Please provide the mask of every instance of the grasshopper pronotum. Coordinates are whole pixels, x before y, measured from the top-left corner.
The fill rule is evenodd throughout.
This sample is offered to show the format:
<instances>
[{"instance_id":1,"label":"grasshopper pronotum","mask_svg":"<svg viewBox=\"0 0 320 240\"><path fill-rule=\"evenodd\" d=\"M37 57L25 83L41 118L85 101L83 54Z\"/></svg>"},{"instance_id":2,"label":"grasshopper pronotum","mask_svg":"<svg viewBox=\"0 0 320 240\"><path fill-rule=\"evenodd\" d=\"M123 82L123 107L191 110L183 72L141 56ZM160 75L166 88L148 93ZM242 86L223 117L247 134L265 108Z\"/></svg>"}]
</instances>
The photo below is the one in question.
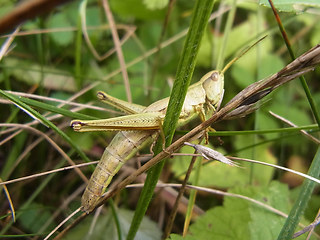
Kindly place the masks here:
<instances>
[{"instance_id":1,"label":"grasshopper pronotum","mask_svg":"<svg viewBox=\"0 0 320 240\"><path fill-rule=\"evenodd\" d=\"M119 131L105 150L96 168L82 197L82 210L88 213L91 212L113 177L119 170L124 163L129 159L143 146L150 142L158 134L165 116L169 98L162 99L146 107L139 105L130 103L114 98L103 92L98 92L97 96L100 100L125 112L131 115L107 119L87 121L79 120L72 121L71 125L75 131L83 132L90 131ZM202 121L206 120L215 111L223 96L224 82L224 70L222 71L211 71L206 74L196 83L189 87L178 122L178 126L182 126L198 115Z\"/></svg>"}]
</instances>

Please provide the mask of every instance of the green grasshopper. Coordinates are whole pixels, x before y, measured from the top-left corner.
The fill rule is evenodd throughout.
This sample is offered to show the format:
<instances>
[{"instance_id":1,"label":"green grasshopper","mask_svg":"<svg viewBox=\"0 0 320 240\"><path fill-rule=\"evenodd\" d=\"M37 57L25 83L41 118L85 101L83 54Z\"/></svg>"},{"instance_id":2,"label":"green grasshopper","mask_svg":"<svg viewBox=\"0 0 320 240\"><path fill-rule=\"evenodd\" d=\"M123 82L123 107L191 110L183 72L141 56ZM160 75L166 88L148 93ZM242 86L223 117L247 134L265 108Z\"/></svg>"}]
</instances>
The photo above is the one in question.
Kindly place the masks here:
<instances>
[{"instance_id":1,"label":"green grasshopper","mask_svg":"<svg viewBox=\"0 0 320 240\"><path fill-rule=\"evenodd\" d=\"M160 131L167 109L169 98L162 99L152 104L147 107L126 102L115 98L101 91L96 94L100 100L130 115L113 118L87 121L81 120L72 120L71 125L75 131L83 132L94 131L119 131L105 150L88 184L82 197L82 210L88 213L94 209L98 201L111 181L112 177L117 173L125 162L135 155L137 151L157 137ZM221 71L211 71L206 74L196 83L189 87L186 96L178 122L178 126L183 126L198 115L203 122L210 117L217 108L223 98L224 88L224 73L225 69Z\"/></svg>"}]
</instances>

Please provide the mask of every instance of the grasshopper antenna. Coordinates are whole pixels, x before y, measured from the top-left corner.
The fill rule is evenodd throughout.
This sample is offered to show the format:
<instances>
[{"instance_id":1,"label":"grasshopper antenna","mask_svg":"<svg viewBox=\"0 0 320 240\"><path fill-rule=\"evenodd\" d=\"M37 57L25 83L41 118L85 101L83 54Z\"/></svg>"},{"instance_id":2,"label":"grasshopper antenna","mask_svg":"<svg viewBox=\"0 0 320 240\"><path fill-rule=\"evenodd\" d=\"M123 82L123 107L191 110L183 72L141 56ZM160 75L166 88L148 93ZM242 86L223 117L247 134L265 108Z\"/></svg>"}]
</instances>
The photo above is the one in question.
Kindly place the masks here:
<instances>
[{"instance_id":1,"label":"grasshopper antenna","mask_svg":"<svg viewBox=\"0 0 320 240\"><path fill-rule=\"evenodd\" d=\"M221 72L224 74L227 69L240 58L248 52L252 47L256 46L256 45L267 37L267 35L265 35L265 36L256 41L256 42L247 48L236 57L226 64L226 65Z\"/></svg>"}]
</instances>

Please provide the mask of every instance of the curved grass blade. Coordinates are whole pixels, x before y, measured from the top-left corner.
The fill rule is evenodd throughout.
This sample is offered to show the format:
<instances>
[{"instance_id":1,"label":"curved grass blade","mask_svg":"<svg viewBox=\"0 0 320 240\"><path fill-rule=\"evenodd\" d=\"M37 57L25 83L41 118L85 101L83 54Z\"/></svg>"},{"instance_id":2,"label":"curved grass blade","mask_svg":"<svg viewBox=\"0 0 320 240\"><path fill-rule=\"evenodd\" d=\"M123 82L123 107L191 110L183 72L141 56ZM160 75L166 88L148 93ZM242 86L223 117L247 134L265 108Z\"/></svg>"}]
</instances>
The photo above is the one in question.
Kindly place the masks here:
<instances>
[{"instance_id":1,"label":"curved grass blade","mask_svg":"<svg viewBox=\"0 0 320 240\"><path fill-rule=\"evenodd\" d=\"M33 107L36 107L45 110L55 113L57 113L67 117L74 118L85 119L90 120L94 120L98 119L98 118L84 114L69 111L68 109L59 108L50 104L45 103L31 99L23 97L20 96L19 99L20 100L24 103Z\"/></svg>"},{"instance_id":2,"label":"curved grass blade","mask_svg":"<svg viewBox=\"0 0 320 240\"><path fill-rule=\"evenodd\" d=\"M308 179L306 179L303 184L301 188L301 190L297 199L294 204L286 221L278 237L278 240L283 240L292 239L292 237L301 217L303 214L306 208L316 183ZM320 148L318 148L317 153L316 153L309 170L307 174L313 177L318 178L320 174Z\"/></svg>"},{"instance_id":3,"label":"curved grass blade","mask_svg":"<svg viewBox=\"0 0 320 240\"><path fill-rule=\"evenodd\" d=\"M53 130L57 133L66 141L70 144L81 157L84 161L88 162L90 161L80 148L75 144L74 143L69 136L65 134L65 133L53 124L53 123L49 121L39 113L26 104L21 101L16 97L12 95L7 93L0 89L0 95L6 98L12 102L16 105L21 109L22 109L29 114L29 113L46 126L47 126Z\"/></svg>"},{"instance_id":4,"label":"curved grass blade","mask_svg":"<svg viewBox=\"0 0 320 240\"><path fill-rule=\"evenodd\" d=\"M6 186L7 185L2 185L2 187L6 196L7 200L8 200L11 211L12 219L14 223L16 220L14 206L11 199L9 192ZM3 182L1 178L0 177L0 182Z\"/></svg>"},{"instance_id":5,"label":"curved grass blade","mask_svg":"<svg viewBox=\"0 0 320 240\"><path fill-rule=\"evenodd\" d=\"M186 39L178 67L175 80L170 98L166 115L163 126L164 136L166 136L165 142L168 147L172 140L175 129L182 107L188 87L190 83L193 72L195 66L195 62L201 39L206 28L215 0L198 0L195 5L191 23ZM127 237L128 240L132 240L134 238L151 200L155 186L158 180L165 161L163 161L152 168L151 168L148 174L144 188L142 190L137 206ZM154 151L156 155L162 151L162 142L158 140Z\"/></svg>"}]
</instances>

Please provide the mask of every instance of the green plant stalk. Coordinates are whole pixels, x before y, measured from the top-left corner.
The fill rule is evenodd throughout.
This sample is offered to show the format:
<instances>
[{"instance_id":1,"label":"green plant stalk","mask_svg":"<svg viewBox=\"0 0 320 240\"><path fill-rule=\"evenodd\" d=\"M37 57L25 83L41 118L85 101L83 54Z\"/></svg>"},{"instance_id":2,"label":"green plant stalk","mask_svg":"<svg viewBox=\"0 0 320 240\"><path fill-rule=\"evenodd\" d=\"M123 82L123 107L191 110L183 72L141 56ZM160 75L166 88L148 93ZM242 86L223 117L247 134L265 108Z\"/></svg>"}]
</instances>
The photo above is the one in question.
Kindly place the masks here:
<instances>
[{"instance_id":1,"label":"green plant stalk","mask_svg":"<svg viewBox=\"0 0 320 240\"><path fill-rule=\"evenodd\" d=\"M42 34L38 34L36 35L37 49L37 53L39 57L38 61L40 62L40 74L39 89L40 94L42 94L44 90L43 88L44 78L44 73L45 57L44 55L45 49L43 45L43 36ZM43 21L39 20L38 23L40 25L39 28L44 28L43 23Z\"/></svg>"},{"instance_id":2,"label":"green plant stalk","mask_svg":"<svg viewBox=\"0 0 320 240\"><path fill-rule=\"evenodd\" d=\"M278 240L287 240L291 239L302 215L307 206L307 204L311 196L315 186L315 182L311 181L312 180L305 179L298 197L294 204L286 221L278 237ZM320 148L319 146L315 156L309 169L308 174L309 175L313 177L318 178L320 174Z\"/></svg>"},{"instance_id":3,"label":"green plant stalk","mask_svg":"<svg viewBox=\"0 0 320 240\"><path fill-rule=\"evenodd\" d=\"M217 70L222 70L222 69L224 65L224 61L225 51L228 41L229 37L229 34L231 30L235 15L236 11L236 0L233 0L232 5L232 7L229 13L228 12L228 16L225 28L221 47L220 48L217 65Z\"/></svg>"},{"instance_id":4,"label":"green plant stalk","mask_svg":"<svg viewBox=\"0 0 320 240\"><path fill-rule=\"evenodd\" d=\"M170 98L166 115L163 126L163 130L165 138L165 145L169 146L172 140L177 122L180 114L187 90L194 70L196 57L198 52L201 39L205 30L215 1L213 0L197 0L194 9L190 26L180 60L179 62L175 80ZM152 198L154 189L158 180L165 161L162 162L153 167L148 173L146 181L137 204L137 206L127 237L128 240L133 240ZM161 139L156 144L154 152L157 154L162 150L162 144Z\"/></svg>"},{"instance_id":5,"label":"green plant stalk","mask_svg":"<svg viewBox=\"0 0 320 240\"><path fill-rule=\"evenodd\" d=\"M291 44L288 37L287 36L286 32L278 14L273 4L272 0L268 0L270 4L277 21L279 29L283 37L285 43L292 59L293 60L297 59L296 58L292 50L291 45ZM309 89L305 79L304 76L300 76L302 77L299 77L300 81L305 92L310 105L311 109L319 127L320 129L320 118L319 113L317 109Z\"/></svg>"},{"instance_id":6,"label":"green plant stalk","mask_svg":"<svg viewBox=\"0 0 320 240\"><path fill-rule=\"evenodd\" d=\"M256 47L255 45L256 51L256 64L257 62L256 69L256 74L255 72L256 81L259 81L261 74L262 65L261 62L261 46L259 43ZM258 35L261 28L262 30L263 28L262 18L263 19L262 13L261 6L257 5L257 16L256 31L256 35ZM259 125L260 109L261 105L260 103L258 108L254 113L254 130L255 130L259 129ZM250 171L248 175L250 185L253 185L254 178L255 164L251 163L253 164L250 164ZM251 151L251 157L252 159L256 159L256 155L257 155L255 146L253 147ZM259 142L259 140L257 135L252 136L253 142L255 144Z\"/></svg>"},{"instance_id":7,"label":"green plant stalk","mask_svg":"<svg viewBox=\"0 0 320 240\"><path fill-rule=\"evenodd\" d=\"M74 75L75 81L79 89L80 87L81 89L83 82L83 78L79 77L81 76L81 53L82 39L82 35L81 18L80 14L79 12L77 23L77 28L75 52L75 60Z\"/></svg>"},{"instance_id":8,"label":"green plant stalk","mask_svg":"<svg viewBox=\"0 0 320 240\"><path fill-rule=\"evenodd\" d=\"M191 188L187 209L184 226L183 235L184 237L187 232L188 228L190 224L191 219L194 206L196 198L197 190ZM202 157L198 158L197 157L195 172L195 178L193 182L192 181L192 185L198 186L199 178L200 180L200 175L202 164Z\"/></svg>"},{"instance_id":9,"label":"green plant stalk","mask_svg":"<svg viewBox=\"0 0 320 240\"><path fill-rule=\"evenodd\" d=\"M72 139L61 130L48 120L39 113L26 104L21 101L16 97L11 94L9 94L0 89L0 95L8 99L21 108L30 113L45 125L49 127L62 137L62 138L70 144L80 156L84 161L88 162L90 161L84 153L72 140Z\"/></svg>"},{"instance_id":10,"label":"green plant stalk","mask_svg":"<svg viewBox=\"0 0 320 240\"><path fill-rule=\"evenodd\" d=\"M15 166L16 161L20 154L23 150L27 138L27 134L26 132L22 132L16 136L15 137L13 144L10 149L11 150L5 161L4 165L2 166L1 177L3 180L3 181L7 180L11 173L12 173L13 169Z\"/></svg>"},{"instance_id":11,"label":"green plant stalk","mask_svg":"<svg viewBox=\"0 0 320 240\"><path fill-rule=\"evenodd\" d=\"M315 183L308 180L305 180L301 190L299 196L290 212L290 213L278 237L279 240L291 239L302 215L305 209L313 191ZM293 61L296 58L292 50L290 42L283 25L280 19L280 17L275 8L273 4L272 0L269 0L272 10L276 18L278 25L280 31L283 37L285 43ZM303 76L299 77L299 78L306 95L311 108L313 114L319 127L320 127L320 120L319 113L313 99L305 79ZM320 159L320 147L318 150L313 160L308 172L309 176L318 177L320 173L320 167L319 169Z\"/></svg>"},{"instance_id":12,"label":"green plant stalk","mask_svg":"<svg viewBox=\"0 0 320 240\"><path fill-rule=\"evenodd\" d=\"M1 69L4 81L5 90L6 89L11 89L10 79L9 78L5 64L4 65L0 65L0 69ZM6 123L9 123L15 120L17 115L19 111L20 110L11 105L10 107L11 109L10 114L7 120L6 119ZM2 128L3 131L6 128ZM5 61L5 59L1 60L4 61Z\"/></svg>"},{"instance_id":13,"label":"green plant stalk","mask_svg":"<svg viewBox=\"0 0 320 240\"><path fill-rule=\"evenodd\" d=\"M110 199L109 198L108 203L111 208L113 218L115 222L116 227L118 236L118 240L122 240L121 227L121 226L118 215L116 209L116 207L112 199Z\"/></svg>"},{"instance_id":14,"label":"green plant stalk","mask_svg":"<svg viewBox=\"0 0 320 240\"><path fill-rule=\"evenodd\" d=\"M319 131L319 128L317 124L311 124L313 125L308 125L297 127L292 127L276 129L251 130L237 131L223 131L209 132L208 135L211 136L226 136L243 135L262 134L282 133L286 133L297 132L303 130L312 130ZM184 131L179 130L175 132L182 135L188 133L188 131Z\"/></svg>"}]
</instances>

